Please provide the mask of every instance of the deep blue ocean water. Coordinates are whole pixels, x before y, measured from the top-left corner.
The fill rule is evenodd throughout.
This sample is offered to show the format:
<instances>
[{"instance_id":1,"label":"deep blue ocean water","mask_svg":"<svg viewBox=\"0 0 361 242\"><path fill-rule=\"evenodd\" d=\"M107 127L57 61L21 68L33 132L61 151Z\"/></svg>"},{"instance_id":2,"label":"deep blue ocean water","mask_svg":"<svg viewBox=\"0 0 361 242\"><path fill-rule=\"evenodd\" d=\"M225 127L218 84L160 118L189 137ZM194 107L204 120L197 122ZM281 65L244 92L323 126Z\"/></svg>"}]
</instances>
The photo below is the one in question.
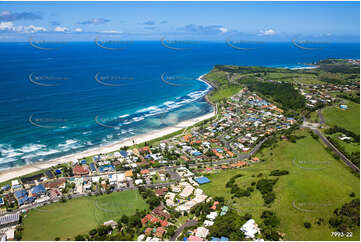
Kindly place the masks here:
<instances>
[{"instance_id":1,"label":"deep blue ocean water","mask_svg":"<svg viewBox=\"0 0 361 242\"><path fill-rule=\"evenodd\" d=\"M200 42L194 43L184 50L166 49L159 41L149 42L131 42L121 50L107 50L99 47L93 42L78 42L59 44L60 48L53 50L41 50L33 47L28 43L0 43L0 169L23 165L33 162L38 162L80 151L165 127L187 119L196 117L211 111L211 106L205 102L204 97L210 87L206 84L196 80L199 76L208 72L217 64L252 65L278 67L301 67L305 64L327 58L350 58L359 59L359 44L343 43L324 44L321 48L313 51L297 48L291 43L269 43L258 45L254 50L242 51L231 48L224 43ZM167 82L177 85L169 85L161 79L162 73Z\"/></svg>"}]
</instances>

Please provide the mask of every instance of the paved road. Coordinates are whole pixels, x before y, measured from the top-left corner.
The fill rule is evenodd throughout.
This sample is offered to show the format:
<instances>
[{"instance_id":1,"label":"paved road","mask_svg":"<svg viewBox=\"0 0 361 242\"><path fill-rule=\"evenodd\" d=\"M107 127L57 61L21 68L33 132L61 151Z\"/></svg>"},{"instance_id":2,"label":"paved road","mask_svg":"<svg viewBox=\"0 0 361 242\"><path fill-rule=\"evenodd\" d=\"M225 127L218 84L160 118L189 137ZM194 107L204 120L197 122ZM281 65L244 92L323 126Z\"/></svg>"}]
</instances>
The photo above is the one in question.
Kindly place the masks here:
<instances>
[{"instance_id":1,"label":"paved road","mask_svg":"<svg viewBox=\"0 0 361 242\"><path fill-rule=\"evenodd\" d=\"M353 169L355 171L359 173L360 172L358 167L355 165L342 153L324 136L318 129L312 129L321 139L326 145L330 148L344 161L346 165Z\"/></svg>"},{"instance_id":2,"label":"paved road","mask_svg":"<svg viewBox=\"0 0 361 242\"><path fill-rule=\"evenodd\" d=\"M317 112L319 117L319 121L320 125L324 125L326 123L325 120L325 119L322 113L322 109L321 109L317 110Z\"/></svg>"},{"instance_id":3,"label":"paved road","mask_svg":"<svg viewBox=\"0 0 361 242\"><path fill-rule=\"evenodd\" d=\"M188 227L194 226L198 223L197 222L196 220L187 220L185 223L176 230L174 235L170 238L170 241L176 241L176 240L181 233L182 233L184 229Z\"/></svg>"}]
</instances>

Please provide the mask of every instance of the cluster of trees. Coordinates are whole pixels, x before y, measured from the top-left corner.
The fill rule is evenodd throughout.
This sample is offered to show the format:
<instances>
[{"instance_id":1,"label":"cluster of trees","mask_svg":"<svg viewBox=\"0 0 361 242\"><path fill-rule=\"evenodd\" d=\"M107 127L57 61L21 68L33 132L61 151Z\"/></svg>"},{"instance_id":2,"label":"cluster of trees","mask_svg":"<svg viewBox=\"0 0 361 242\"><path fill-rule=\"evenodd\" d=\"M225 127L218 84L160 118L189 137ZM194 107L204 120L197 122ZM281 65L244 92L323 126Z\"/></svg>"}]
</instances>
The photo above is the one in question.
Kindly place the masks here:
<instances>
[{"instance_id":1,"label":"cluster of trees","mask_svg":"<svg viewBox=\"0 0 361 242\"><path fill-rule=\"evenodd\" d=\"M124 215L119 219L117 228L114 229L110 226L99 225L98 227L89 231L88 234L81 234L76 236L73 240L80 241L109 241L113 240L120 241L127 241L134 240L134 237L140 233L142 229L141 219L146 215L147 211L145 210L141 211L137 210L135 214L131 216Z\"/></svg>"},{"instance_id":2,"label":"cluster of trees","mask_svg":"<svg viewBox=\"0 0 361 242\"><path fill-rule=\"evenodd\" d=\"M274 192L273 191L273 186L277 183L278 179L278 178L273 180L271 179L264 179L266 178L258 180L256 187L261 193L264 200L265 205L267 205L273 202L276 197Z\"/></svg>"},{"instance_id":3,"label":"cluster of trees","mask_svg":"<svg viewBox=\"0 0 361 242\"><path fill-rule=\"evenodd\" d=\"M285 170L273 170L272 172L271 170L270 176L277 176L288 175L289 173L289 171Z\"/></svg>"},{"instance_id":4,"label":"cluster of trees","mask_svg":"<svg viewBox=\"0 0 361 242\"><path fill-rule=\"evenodd\" d=\"M245 238L244 234L240 229L244 223L253 217L249 214L247 214L243 216L241 216L231 209L227 214L223 216L219 216L216 218L212 227L210 227L210 236L217 237L222 237L220 236L228 237L230 241L241 241L245 240Z\"/></svg>"},{"instance_id":5,"label":"cluster of trees","mask_svg":"<svg viewBox=\"0 0 361 242\"><path fill-rule=\"evenodd\" d=\"M327 139L342 153L354 164L358 167L360 167L360 152L354 152L350 153L346 152L346 151L343 145L341 145L337 139L331 136L327 136Z\"/></svg>"},{"instance_id":6,"label":"cluster of trees","mask_svg":"<svg viewBox=\"0 0 361 242\"><path fill-rule=\"evenodd\" d=\"M360 135L358 135L353 132L342 127L336 126L329 128L325 130L325 134L330 134L339 133L337 132L341 133L345 134L345 135L353 138L353 141L359 143L360 141Z\"/></svg>"},{"instance_id":7,"label":"cluster of trees","mask_svg":"<svg viewBox=\"0 0 361 242\"><path fill-rule=\"evenodd\" d=\"M263 211L261 217L263 219L263 223L260 225L261 231L262 234L265 239L269 241L278 241L280 240L280 236L276 229L280 225L280 221L279 219L274 212L265 210L267 211Z\"/></svg>"},{"instance_id":8,"label":"cluster of trees","mask_svg":"<svg viewBox=\"0 0 361 242\"><path fill-rule=\"evenodd\" d=\"M297 116L297 111L301 111L305 109L306 105L305 98L298 91L294 89L293 85L288 83L275 83L267 82L253 81L247 83L249 90L261 93L263 95L279 103L284 110L289 113L295 113Z\"/></svg>"},{"instance_id":9,"label":"cluster of trees","mask_svg":"<svg viewBox=\"0 0 361 242\"><path fill-rule=\"evenodd\" d=\"M352 101L356 103L360 103L360 97L349 95L344 94L341 94L337 95L337 97L345 99Z\"/></svg>"},{"instance_id":10,"label":"cluster of trees","mask_svg":"<svg viewBox=\"0 0 361 242\"><path fill-rule=\"evenodd\" d=\"M360 199L355 199L348 203L346 203L339 209L338 207L334 212L334 216L329 219L329 224L338 231L341 232L352 232L355 228L360 226Z\"/></svg>"},{"instance_id":11,"label":"cluster of trees","mask_svg":"<svg viewBox=\"0 0 361 242\"><path fill-rule=\"evenodd\" d=\"M242 197L246 196L247 197L251 195L251 191L252 192L255 190L251 187L248 187L246 190L241 188L235 183L237 178L244 176L242 174L238 174L234 176L226 183L226 188L231 188L231 194L233 194L233 197Z\"/></svg>"},{"instance_id":12,"label":"cluster of trees","mask_svg":"<svg viewBox=\"0 0 361 242\"><path fill-rule=\"evenodd\" d=\"M138 190L143 199L149 204L150 209L153 209L159 205L160 205L161 199L157 196L153 190L144 188L145 187L140 187L139 190Z\"/></svg>"},{"instance_id":13,"label":"cluster of trees","mask_svg":"<svg viewBox=\"0 0 361 242\"><path fill-rule=\"evenodd\" d=\"M210 207L212 206L213 202L210 201L210 202L207 203L207 202L200 203L193 207L190 211L190 213L195 215L197 217L205 218L207 214L209 214L211 212Z\"/></svg>"}]
</instances>

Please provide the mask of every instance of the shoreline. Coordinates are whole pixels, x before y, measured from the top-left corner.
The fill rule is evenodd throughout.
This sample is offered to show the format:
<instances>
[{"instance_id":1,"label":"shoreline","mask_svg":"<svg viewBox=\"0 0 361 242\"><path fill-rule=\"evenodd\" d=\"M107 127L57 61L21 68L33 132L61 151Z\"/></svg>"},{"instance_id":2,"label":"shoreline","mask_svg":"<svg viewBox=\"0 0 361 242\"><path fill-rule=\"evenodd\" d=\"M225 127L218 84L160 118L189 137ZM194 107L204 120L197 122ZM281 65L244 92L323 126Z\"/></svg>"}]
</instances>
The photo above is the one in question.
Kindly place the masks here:
<instances>
[{"instance_id":1,"label":"shoreline","mask_svg":"<svg viewBox=\"0 0 361 242\"><path fill-rule=\"evenodd\" d=\"M209 92L204 96L207 102L213 106L213 111L204 115L187 120L181 122L172 126L164 128L159 130L155 130L147 133L134 136L106 145L100 146L76 153L63 156L49 160L11 168L0 171L0 183L4 182L45 169L47 169L53 166L60 164L71 162L71 161L81 159L85 157L97 155L103 153L109 153L118 150L122 147L126 146L130 146L150 141L154 139L160 138L183 129L194 125L197 123L213 117L216 115L216 111L214 105L208 101L206 96L211 92ZM200 76L197 80L201 81L212 87L214 87L205 80L201 78L206 74Z\"/></svg>"}]
</instances>

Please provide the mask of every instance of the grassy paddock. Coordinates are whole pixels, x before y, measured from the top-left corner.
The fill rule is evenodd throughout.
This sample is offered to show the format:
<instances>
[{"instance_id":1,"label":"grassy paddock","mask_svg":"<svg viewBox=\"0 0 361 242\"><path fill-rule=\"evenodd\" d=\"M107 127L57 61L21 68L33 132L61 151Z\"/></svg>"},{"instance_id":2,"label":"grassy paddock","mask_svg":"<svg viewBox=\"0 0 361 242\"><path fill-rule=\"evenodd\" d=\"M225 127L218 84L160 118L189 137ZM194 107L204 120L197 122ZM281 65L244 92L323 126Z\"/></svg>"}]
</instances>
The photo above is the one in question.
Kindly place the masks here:
<instances>
[{"instance_id":1,"label":"grassy paddock","mask_svg":"<svg viewBox=\"0 0 361 242\"><path fill-rule=\"evenodd\" d=\"M131 215L135 213L136 209L140 210L147 209L148 206L137 191L124 191L107 195L86 197L70 200L65 203L60 202L47 205L38 209L34 209L29 212L24 219L24 227L23 240L53 240L57 237L59 237L63 240L70 238L72 241L76 235L87 233L98 225L112 219L116 221L124 214Z\"/></svg>"},{"instance_id":2,"label":"grassy paddock","mask_svg":"<svg viewBox=\"0 0 361 242\"><path fill-rule=\"evenodd\" d=\"M347 129L357 134L360 134L360 104L355 103L350 101L345 101L345 104L349 106L347 110L343 110L338 107L330 107L326 108L322 111L325 118L327 124L331 126L335 126L336 125Z\"/></svg>"},{"instance_id":3,"label":"grassy paddock","mask_svg":"<svg viewBox=\"0 0 361 242\"><path fill-rule=\"evenodd\" d=\"M331 237L332 228L328 227L328 219L333 215L333 211L353 199L348 195L352 192L356 192L356 197L360 196L360 180L348 170L343 163L333 158L324 148L321 143L315 140L305 131L299 131L298 135L306 135L295 143L284 141L277 143L274 147L264 149L258 156L265 161L247 169L237 170L229 170L209 176L211 183L200 186L209 196L223 196L242 214L251 213L257 222L261 222L260 216L263 210L274 210L281 221L279 231L285 233L286 240L348 240L344 238ZM274 188L276 199L269 208L265 206L260 192L256 190L248 197L236 198L232 200L230 192L225 185L231 177L237 174L243 174L244 176L236 180L238 185L243 188L250 187L252 182L268 176L271 170L288 170L291 174L280 177ZM359 240L360 236L359 231L355 231L349 240ZM312 223L312 228L307 230L304 226L304 222ZM320 225L315 224L318 218L322 218L326 221ZM299 208L309 211L303 211L296 209ZM256 177L262 172L262 177ZM268 177L275 180L275 177Z\"/></svg>"}]
</instances>

